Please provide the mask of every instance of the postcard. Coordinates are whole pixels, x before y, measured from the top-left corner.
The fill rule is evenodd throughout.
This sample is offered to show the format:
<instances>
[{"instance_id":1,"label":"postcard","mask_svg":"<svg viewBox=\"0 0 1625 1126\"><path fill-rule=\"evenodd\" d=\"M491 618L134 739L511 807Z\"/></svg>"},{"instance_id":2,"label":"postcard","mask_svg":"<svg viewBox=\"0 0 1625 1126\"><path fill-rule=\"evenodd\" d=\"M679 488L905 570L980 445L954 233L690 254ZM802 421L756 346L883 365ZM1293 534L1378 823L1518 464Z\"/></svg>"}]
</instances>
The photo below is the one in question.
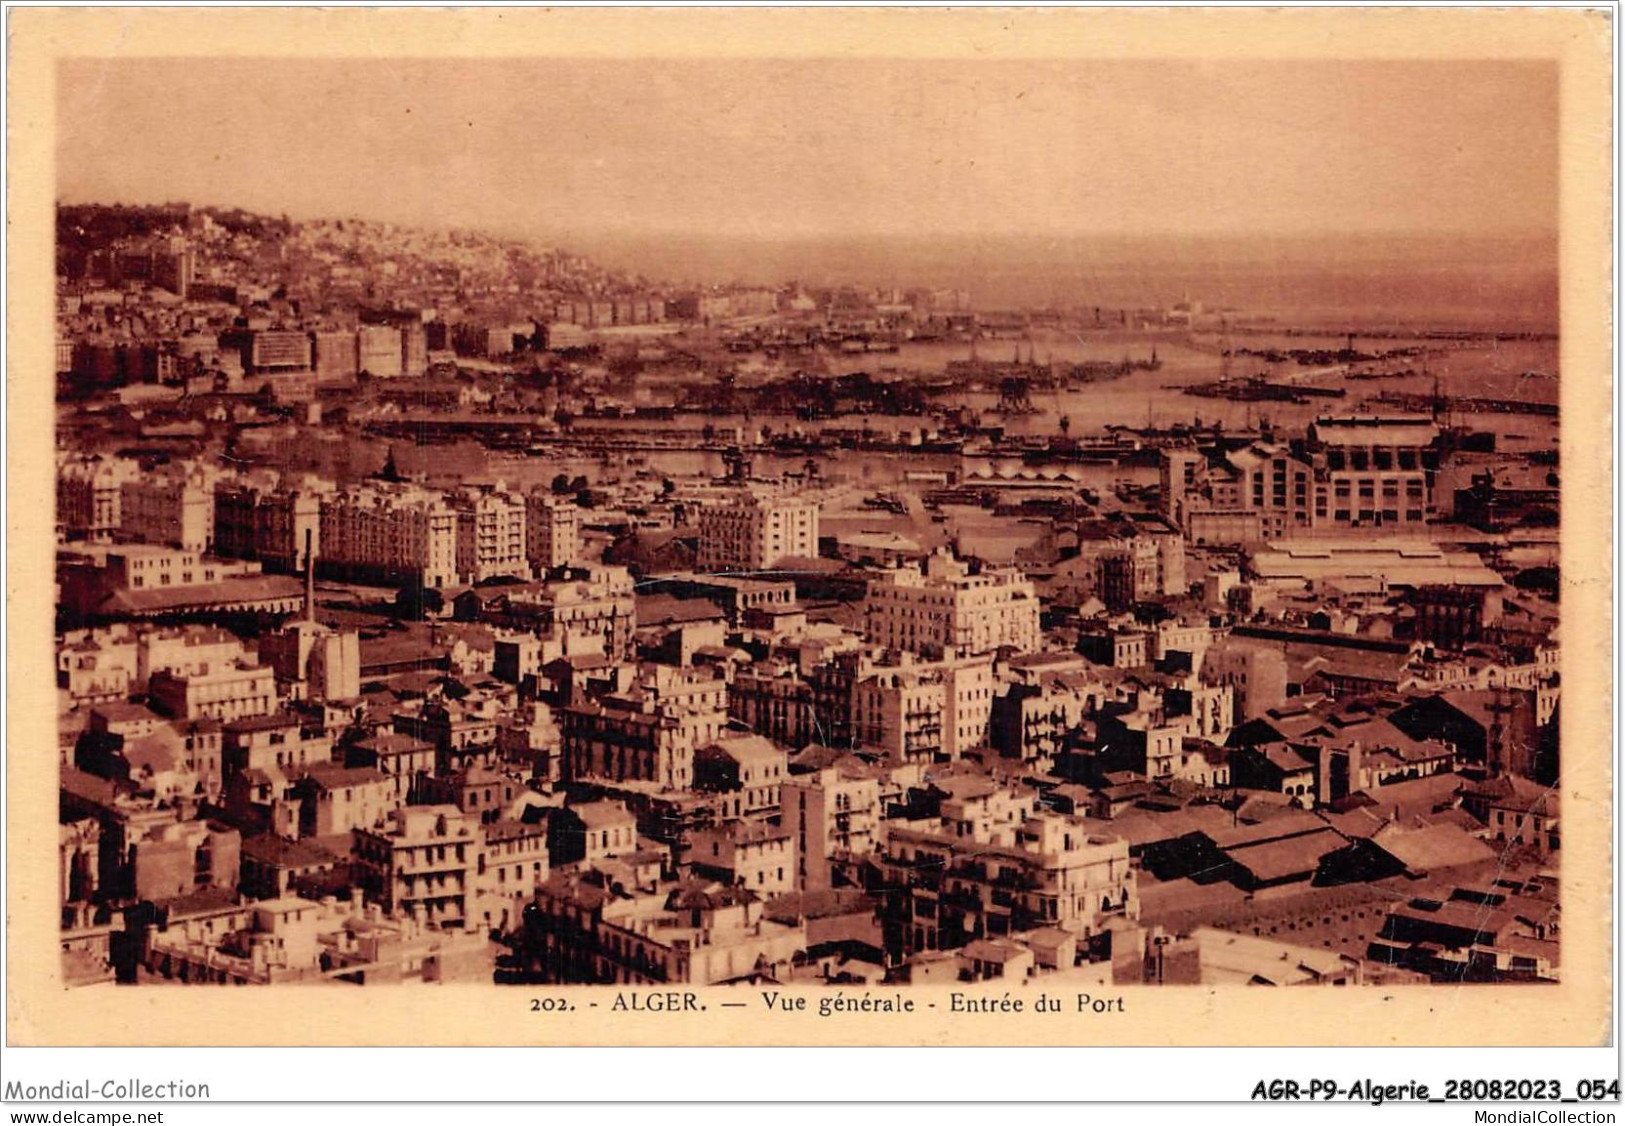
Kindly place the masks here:
<instances>
[{"instance_id":1,"label":"postcard","mask_svg":"<svg viewBox=\"0 0 1625 1126\"><path fill-rule=\"evenodd\" d=\"M11 12L8 337L7 1037L15 1045L1595 1045L1607 1038L1612 990L1610 21L1604 13L1527 9L127 9Z\"/></svg>"}]
</instances>

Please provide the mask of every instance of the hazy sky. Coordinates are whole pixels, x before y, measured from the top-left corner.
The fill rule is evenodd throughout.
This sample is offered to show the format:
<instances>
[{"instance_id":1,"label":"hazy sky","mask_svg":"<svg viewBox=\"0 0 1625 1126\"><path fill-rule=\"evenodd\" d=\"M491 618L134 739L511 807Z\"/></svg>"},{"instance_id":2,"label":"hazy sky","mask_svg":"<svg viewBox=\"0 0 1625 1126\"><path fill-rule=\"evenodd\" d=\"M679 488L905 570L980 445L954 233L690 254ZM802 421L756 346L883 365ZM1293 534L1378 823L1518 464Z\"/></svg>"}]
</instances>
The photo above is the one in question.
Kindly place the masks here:
<instances>
[{"instance_id":1,"label":"hazy sky","mask_svg":"<svg viewBox=\"0 0 1625 1126\"><path fill-rule=\"evenodd\" d=\"M1557 229L1557 72L1546 63L1271 63L840 61L687 62L501 61L80 60L60 68L58 189L64 201L217 203L301 217L352 216L542 234L683 232L729 236L901 235L1027 233L1056 235L1398 233L1552 234Z\"/></svg>"}]
</instances>

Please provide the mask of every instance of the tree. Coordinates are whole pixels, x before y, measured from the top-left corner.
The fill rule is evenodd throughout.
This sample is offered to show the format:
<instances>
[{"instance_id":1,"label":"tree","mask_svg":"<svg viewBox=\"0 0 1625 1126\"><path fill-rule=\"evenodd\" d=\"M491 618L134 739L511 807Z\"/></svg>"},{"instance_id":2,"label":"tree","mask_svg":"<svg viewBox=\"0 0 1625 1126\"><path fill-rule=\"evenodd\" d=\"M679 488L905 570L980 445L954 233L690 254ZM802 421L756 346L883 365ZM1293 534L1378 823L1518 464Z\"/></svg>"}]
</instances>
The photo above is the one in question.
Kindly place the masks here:
<instances>
[{"instance_id":1,"label":"tree","mask_svg":"<svg viewBox=\"0 0 1625 1126\"><path fill-rule=\"evenodd\" d=\"M1538 593L1555 600L1559 596L1560 582L1560 573L1558 568L1549 566L1536 566L1519 571L1512 578L1512 585L1519 590Z\"/></svg>"},{"instance_id":2,"label":"tree","mask_svg":"<svg viewBox=\"0 0 1625 1126\"><path fill-rule=\"evenodd\" d=\"M1062 436L1068 435L1071 425L1070 419L1068 415L1062 414L1058 420L1058 426Z\"/></svg>"},{"instance_id":3,"label":"tree","mask_svg":"<svg viewBox=\"0 0 1625 1126\"><path fill-rule=\"evenodd\" d=\"M561 472L554 477L551 484L551 491L558 496L570 492L570 480L568 476Z\"/></svg>"},{"instance_id":4,"label":"tree","mask_svg":"<svg viewBox=\"0 0 1625 1126\"><path fill-rule=\"evenodd\" d=\"M1138 602L1132 605L1132 613L1136 620L1143 624L1154 625L1160 622L1170 620L1177 616L1174 611L1159 603L1151 602Z\"/></svg>"},{"instance_id":5,"label":"tree","mask_svg":"<svg viewBox=\"0 0 1625 1126\"><path fill-rule=\"evenodd\" d=\"M441 613L444 608L444 598L439 590L414 585L401 588L397 593L395 603L407 615L416 618L421 618L431 614Z\"/></svg>"}]
</instances>

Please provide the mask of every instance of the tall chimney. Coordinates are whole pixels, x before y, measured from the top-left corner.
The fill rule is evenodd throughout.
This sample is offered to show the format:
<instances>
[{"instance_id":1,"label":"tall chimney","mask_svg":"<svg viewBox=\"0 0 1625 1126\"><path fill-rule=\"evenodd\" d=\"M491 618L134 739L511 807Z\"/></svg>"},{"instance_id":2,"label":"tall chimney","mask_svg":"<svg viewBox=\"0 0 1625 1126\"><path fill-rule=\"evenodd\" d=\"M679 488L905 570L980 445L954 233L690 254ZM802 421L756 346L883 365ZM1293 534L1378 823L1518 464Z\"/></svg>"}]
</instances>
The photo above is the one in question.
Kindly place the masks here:
<instances>
[{"instance_id":1,"label":"tall chimney","mask_svg":"<svg viewBox=\"0 0 1625 1126\"><path fill-rule=\"evenodd\" d=\"M306 528L305 533L305 615L307 622L315 623L314 582L314 564L313 541L314 529Z\"/></svg>"}]
</instances>

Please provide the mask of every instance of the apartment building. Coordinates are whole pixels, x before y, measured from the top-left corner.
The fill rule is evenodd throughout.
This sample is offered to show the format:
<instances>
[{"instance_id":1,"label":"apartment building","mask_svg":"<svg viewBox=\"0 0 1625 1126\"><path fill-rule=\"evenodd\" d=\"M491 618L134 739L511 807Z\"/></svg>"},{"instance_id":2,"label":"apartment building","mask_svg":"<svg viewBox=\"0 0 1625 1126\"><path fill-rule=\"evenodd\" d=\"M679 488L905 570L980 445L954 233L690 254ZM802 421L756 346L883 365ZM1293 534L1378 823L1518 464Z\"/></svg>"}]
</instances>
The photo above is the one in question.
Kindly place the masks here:
<instances>
[{"instance_id":1,"label":"apartment building","mask_svg":"<svg viewBox=\"0 0 1625 1126\"><path fill-rule=\"evenodd\" d=\"M307 332L287 329L234 329L220 336L221 349L234 352L240 360L242 372L252 375L270 375L303 373L311 370L312 340Z\"/></svg>"},{"instance_id":2,"label":"apartment building","mask_svg":"<svg viewBox=\"0 0 1625 1126\"><path fill-rule=\"evenodd\" d=\"M551 875L546 824L497 819L483 826L485 841L482 865L476 873L479 885L478 913L482 927L507 930L519 923L524 909L535 897L538 888L545 884Z\"/></svg>"},{"instance_id":3,"label":"apartment building","mask_svg":"<svg viewBox=\"0 0 1625 1126\"><path fill-rule=\"evenodd\" d=\"M59 464L57 475L57 522L69 538L100 542L108 540L121 529L123 484L134 480L138 473L136 464L121 458L74 456Z\"/></svg>"},{"instance_id":4,"label":"apartment building","mask_svg":"<svg viewBox=\"0 0 1625 1126\"><path fill-rule=\"evenodd\" d=\"M473 583L504 576L529 578L530 569L527 559L527 506L521 499L500 491L460 490L447 499L456 516L456 566L461 582Z\"/></svg>"},{"instance_id":5,"label":"apartment building","mask_svg":"<svg viewBox=\"0 0 1625 1126\"><path fill-rule=\"evenodd\" d=\"M288 573L300 573L306 565L306 549L321 554L321 496L311 489L257 486L243 481L222 481L214 489L214 545L217 553L228 557L259 560L267 570Z\"/></svg>"},{"instance_id":6,"label":"apartment building","mask_svg":"<svg viewBox=\"0 0 1625 1126\"><path fill-rule=\"evenodd\" d=\"M714 742L727 726L726 681L719 669L680 669L656 665L653 672L631 690L564 707L558 712L563 734L563 774L566 779L600 778L619 782L642 781L667 789L688 789L693 787L695 754L699 747Z\"/></svg>"},{"instance_id":7,"label":"apartment building","mask_svg":"<svg viewBox=\"0 0 1625 1126\"><path fill-rule=\"evenodd\" d=\"M624 567L593 565L571 569L564 577L555 580L464 591L454 602L458 620L484 622L499 628L530 635L536 643L525 653L509 652L503 666L514 669L538 660L550 659L543 654L574 656L600 654L612 660L626 660L633 656L637 618L632 575Z\"/></svg>"},{"instance_id":8,"label":"apartment building","mask_svg":"<svg viewBox=\"0 0 1625 1126\"><path fill-rule=\"evenodd\" d=\"M995 938L1043 927L1056 927L1077 936L1084 950L1118 920L1133 921L1140 913L1136 883L1126 840L1093 832L1078 818L1040 810L1035 792L997 787L983 779L957 796L943 798L937 816L885 822L883 862L889 885L903 890L887 906L888 939L906 955L931 950L954 950L980 938Z\"/></svg>"},{"instance_id":9,"label":"apartment building","mask_svg":"<svg viewBox=\"0 0 1625 1126\"><path fill-rule=\"evenodd\" d=\"M579 534L580 508L545 492L532 492L525 497L525 558L539 577L557 568L577 562L580 552Z\"/></svg>"},{"instance_id":10,"label":"apartment building","mask_svg":"<svg viewBox=\"0 0 1625 1126\"><path fill-rule=\"evenodd\" d=\"M1084 668L1061 668L1055 671L1024 678L1007 686L994 698L989 723L989 740L1002 756L1032 762L1051 760L1066 749L1068 739L1086 717L1096 712L1112 695L1107 685Z\"/></svg>"},{"instance_id":11,"label":"apartment building","mask_svg":"<svg viewBox=\"0 0 1625 1126\"><path fill-rule=\"evenodd\" d=\"M780 807L780 790L787 773L787 753L763 735L731 735L699 748L695 758L695 789L718 795L717 813L723 820L736 820L777 815Z\"/></svg>"},{"instance_id":12,"label":"apartment building","mask_svg":"<svg viewBox=\"0 0 1625 1126\"><path fill-rule=\"evenodd\" d=\"M806 926L786 924L764 917L762 898L746 888L670 884L648 894L619 895L587 877L556 872L537 895L538 914L527 923L521 950L526 969L546 982L587 984L712 985L738 981L757 974L788 981L794 957L807 947Z\"/></svg>"},{"instance_id":13,"label":"apartment building","mask_svg":"<svg viewBox=\"0 0 1625 1126\"><path fill-rule=\"evenodd\" d=\"M543 623L551 633L564 641L567 653L576 651L571 642L593 642L601 644L601 653L613 660L625 660L633 655L636 626L635 585L630 573L625 567L593 565L576 569L574 576L545 586Z\"/></svg>"},{"instance_id":14,"label":"apartment building","mask_svg":"<svg viewBox=\"0 0 1625 1126\"><path fill-rule=\"evenodd\" d=\"M801 676L796 665L786 661L762 661L740 669L735 675L728 696L730 716L748 730L758 733L774 741L799 748L814 742L826 742L830 737L819 722L815 707L813 685Z\"/></svg>"},{"instance_id":15,"label":"apartment building","mask_svg":"<svg viewBox=\"0 0 1625 1126\"><path fill-rule=\"evenodd\" d=\"M351 834L357 828L368 829L382 823L400 803L395 799L390 779L374 768L353 768L330 762L318 762L309 766L293 790L301 801L300 824L302 835L326 837Z\"/></svg>"},{"instance_id":16,"label":"apartment building","mask_svg":"<svg viewBox=\"0 0 1625 1126\"><path fill-rule=\"evenodd\" d=\"M148 695L153 707L171 717L188 720L208 718L224 722L272 713L278 702L274 670L240 659L216 664L205 663L185 674L159 670L149 680Z\"/></svg>"},{"instance_id":17,"label":"apartment building","mask_svg":"<svg viewBox=\"0 0 1625 1126\"><path fill-rule=\"evenodd\" d=\"M834 861L865 857L877 846L880 821L880 786L876 769L854 756L846 756L819 770L790 777L780 788L781 822L791 833L796 849L796 890L821 890L831 887Z\"/></svg>"},{"instance_id":18,"label":"apartment building","mask_svg":"<svg viewBox=\"0 0 1625 1126\"><path fill-rule=\"evenodd\" d=\"M1188 449L1166 450L1160 457L1161 512L1198 542L1220 543L1289 537L1313 530L1350 530L1364 528L1420 528L1434 514L1433 483L1439 464L1439 428L1428 415L1324 415L1310 424L1304 438L1290 443L1265 441L1210 456Z\"/></svg>"},{"instance_id":19,"label":"apartment building","mask_svg":"<svg viewBox=\"0 0 1625 1126\"><path fill-rule=\"evenodd\" d=\"M154 674L165 672L185 676L199 675L211 667L219 668L246 657L245 645L237 636L226 630L212 627L190 626L186 627L148 629L139 634L135 644L136 666L131 686L136 693L146 690Z\"/></svg>"},{"instance_id":20,"label":"apartment building","mask_svg":"<svg viewBox=\"0 0 1625 1126\"><path fill-rule=\"evenodd\" d=\"M147 543L167 545L200 553L209 549L214 541L215 514L212 482L205 471L197 467L166 467L163 471L137 475L120 486L120 533L125 537Z\"/></svg>"},{"instance_id":21,"label":"apartment building","mask_svg":"<svg viewBox=\"0 0 1625 1126\"><path fill-rule=\"evenodd\" d=\"M373 482L337 492L323 501L321 511L321 554L325 563L345 573L388 583L413 582L433 588L458 582L458 514L439 493L413 486Z\"/></svg>"},{"instance_id":22,"label":"apartment building","mask_svg":"<svg viewBox=\"0 0 1625 1126\"><path fill-rule=\"evenodd\" d=\"M851 699L852 728L856 744L884 752L892 763L924 763L950 761L987 742L995 689L991 659L971 659L937 662L919 662L905 656L896 664L872 664L853 684Z\"/></svg>"},{"instance_id":23,"label":"apartment building","mask_svg":"<svg viewBox=\"0 0 1625 1126\"><path fill-rule=\"evenodd\" d=\"M346 330L324 330L311 333L313 367L319 381L347 384L353 381L358 371L357 334Z\"/></svg>"},{"instance_id":24,"label":"apartment building","mask_svg":"<svg viewBox=\"0 0 1625 1126\"><path fill-rule=\"evenodd\" d=\"M734 822L695 831L689 841L688 862L696 875L732 886L742 886L766 898L788 893L796 887L796 868L793 836L789 828L762 822Z\"/></svg>"},{"instance_id":25,"label":"apartment building","mask_svg":"<svg viewBox=\"0 0 1625 1126\"><path fill-rule=\"evenodd\" d=\"M706 505L699 513L700 538L695 568L703 572L758 571L769 569L788 556L814 557L818 554L819 510L816 501L791 497L764 497L748 493L719 504Z\"/></svg>"},{"instance_id":26,"label":"apartment building","mask_svg":"<svg viewBox=\"0 0 1625 1126\"><path fill-rule=\"evenodd\" d=\"M374 378L395 378L403 375L404 348L401 330L393 325L369 325L360 325L356 334L356 369Z\"/></svg>"},{"instance_id":27,"label":"apartment building","mask_svg":"<svg viewBox=\"0 0 1625 1126\"><path fill-rule=\"evenodd\" d=\"M231 776L247 771L279 771L289 775L308 767L332 762L333 737L320 727L311 725L292 713L274 713L239 719L225 723L223 731L223 764L226 775Z\"/></svg>"},{"instance_id":28,"label":"apartment building","mask_svg":"<svg viewBox=\"0 0 1625 1126\"><path fill-rule=\"evenodd\" d=\"M352 861L356 880L367 900L378 903L388 914L418 919L444 930L463 930L473 920L479 874L485 863L485 837L478 819L450 805L425 805L396 808L385 828L353 830Z\"/></svg>"},{"instance_id":29,"label":"apartment building","mask_svg":"<svg viewBox=\"0 0 1625 1126\"><path fill-rule=\"evenodd\" d=\"M130 695L137 664L137 642L127 631L79 631L77 636L64 638L57 647L57 688L65 693L74 706L120 701Z\"/></svg>"},{"instance_id":30,"label":"apartment building","mask_svg":"<svg viewBox=\"0 0 1625 1126\"><path fill-rule=\"evenodd\" d=\"M938 552L927 559L924 566L902 567L870 582L864 604L865 636L872 645L939 657L957 657L985 654L1005 646L1026 652L1040 647L1040 605L1033 583L1018 570L984 567Z\"/></svg>"}]
</instances>

